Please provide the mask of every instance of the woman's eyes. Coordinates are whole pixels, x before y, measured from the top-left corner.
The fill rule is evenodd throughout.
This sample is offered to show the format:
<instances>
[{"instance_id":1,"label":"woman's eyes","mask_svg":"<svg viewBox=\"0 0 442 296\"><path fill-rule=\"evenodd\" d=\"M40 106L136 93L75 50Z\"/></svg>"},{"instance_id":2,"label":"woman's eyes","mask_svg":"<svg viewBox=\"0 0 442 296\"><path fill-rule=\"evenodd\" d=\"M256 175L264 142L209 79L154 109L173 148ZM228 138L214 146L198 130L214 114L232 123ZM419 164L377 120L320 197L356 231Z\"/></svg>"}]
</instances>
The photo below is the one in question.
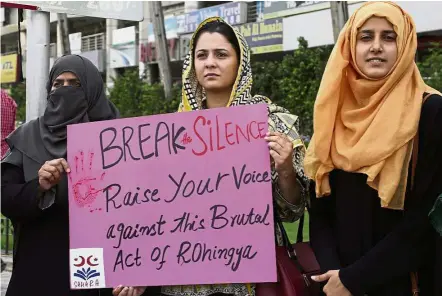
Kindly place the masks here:
<instances>
[{"instance_id":1,"label":"woman's eyes","mask_svg":"<svg viewBox=\"0 0 442 296\"><path fill-rule=\"evenodd\" d=\"M372 36L370 35L361 35L360 38L361 40L366 41L373 39L372 38Z\"/></svg>"},{"instance_id":2,"label":"woman's eyes","mask_svg":"<svg viewBox=\"0 0 442 296\"><path fill-rule=\"evenodd\" d=\"M383 35L382 38L383 40L390 41L394 41L396 40L396 36L392 35ZM369 41L373 39L373 36L371 35L361 35L360 38L360 40L365 41Z\"/></svg>"},{"instance_id":3,"label":"woman's eyes","mask_svg":"<svg viewBox=\"0 0 442 296\"><path fill-rule=\"evenodd\" d=\"M396 36L392 35L386 35L384 38L385 40L390 41L395 41L396 40Z\"/></svg>"},{"instance_id":4,"label":"woman's eyes","mask_svg":"<svg viewBox=\"0 0 442 296\"><path fill-rule=\"evenodd\" d=\"M228 56L227 53L223 52L216 52L215 55L217 58L224 58ZM200 53L196 55L197 60L198 59L202 59L207 58L207 56L210 54L204 53Z\"/></svg>"},{"instance_id":5,"label":"woman's eyes","mask_svg":"<svg viewBox=\"0 0 442 296\"><path fill-rule=\"evenodd\" d=\"M62 86L62 84L58 82L55 82L52 87L54 88L58 88ZM81 87L81 83L77 81L78 82L72 83L74 84L69 84L69 85L77 87Z\"/></svg>"}]
</instances>

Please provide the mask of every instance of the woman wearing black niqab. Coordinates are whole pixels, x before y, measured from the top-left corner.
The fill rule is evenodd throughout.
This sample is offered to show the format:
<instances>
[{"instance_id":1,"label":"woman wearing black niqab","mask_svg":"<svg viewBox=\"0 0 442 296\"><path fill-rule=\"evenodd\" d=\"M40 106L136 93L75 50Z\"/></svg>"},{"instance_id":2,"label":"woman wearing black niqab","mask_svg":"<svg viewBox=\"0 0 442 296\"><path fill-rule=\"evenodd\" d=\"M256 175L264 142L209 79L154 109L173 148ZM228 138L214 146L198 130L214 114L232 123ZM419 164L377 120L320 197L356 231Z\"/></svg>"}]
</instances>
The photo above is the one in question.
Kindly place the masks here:
<instances>
[{"instance_id":1,"label":"woman wearing black niqab","mask_svg":"<svg viewBox=\"0 0 442 296\"><path fill-rule=\"evenodd\" d=\"M48 97L44 115L21 126L6 139L10 150L1 163L1 196L2 214L11 219L14 227L14 262L12 275L6 296L42 295L49 296L75 295L80 296L99 296L112 295L106 290L83 290L71 291L69 279L69 234L67 178L65 172L69 172L69 167L66 161L67 125L72 124L114 119L119 117L118 109L105 97L103 81L96 67L86 58L76 55L66 55L57 60L51 70L47 87Z\"/></svg>"}]
</instances>

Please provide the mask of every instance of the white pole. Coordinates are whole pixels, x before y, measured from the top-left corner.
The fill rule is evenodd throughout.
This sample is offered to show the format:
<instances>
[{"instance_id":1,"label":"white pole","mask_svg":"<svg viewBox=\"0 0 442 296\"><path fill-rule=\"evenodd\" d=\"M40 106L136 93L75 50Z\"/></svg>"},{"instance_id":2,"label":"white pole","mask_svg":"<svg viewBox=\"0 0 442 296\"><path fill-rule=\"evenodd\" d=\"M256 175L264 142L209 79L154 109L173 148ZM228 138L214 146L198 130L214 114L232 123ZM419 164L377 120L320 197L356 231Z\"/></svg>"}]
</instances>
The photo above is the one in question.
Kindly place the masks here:
<instances>
[{"instance_id":1,"label":"white pole","mask_svg":"<svg viewBox=\"0 0 442 296\"><path fill-rule=\"evenodd\" d=\"M113 88L114 84L112 78L117 78L117 73L115 69L111 67L111 49L113 42L113 31L117 29L118 29L118 20L112 19L106 19L106 94L109 95L110 90Z\"/></svg>"},{"instance_id":2,"label":"white pole","mask_svg":"<svg viewBox=\"0 0 442 296\"><path fill-rule=\"evenodd\" d=\"M45 110L47 97L46 84L48 80L49 72L49 59L50 25L50 12L34 11L29 11L28 9L26 22L27 26L27 43L26 66L26 121L29 121L43 115Z\"/></svg>"},{"instance_id":3,"label":"white pole","mask_svg":"<svg viewBox=\"0 0 442 296\"><path fill-rule=\"evenodd\" d=\"M156 51L158 55L158 64L162 83L163 83L165 95L166 100L171 99L172 87L172 79L170 61L167 42L165 32L164 22L164 18L162 10L162 6L160 1L150 1L148 3L152 21L155 37Z\"/></svg>"},{"instance_id":4,"label":"white pole","mask_svg":"<svg viewBox=\"0 0 442 296\"><path fill-rule=\"evenodd\" d=\"M348 9L347 2L345 1L330 1L331 14L332 18L332 22L334 37L335 42L336 42L339 36L341 29L343 28L349 17L348 14Z\"/></svg>"}]
</instances>

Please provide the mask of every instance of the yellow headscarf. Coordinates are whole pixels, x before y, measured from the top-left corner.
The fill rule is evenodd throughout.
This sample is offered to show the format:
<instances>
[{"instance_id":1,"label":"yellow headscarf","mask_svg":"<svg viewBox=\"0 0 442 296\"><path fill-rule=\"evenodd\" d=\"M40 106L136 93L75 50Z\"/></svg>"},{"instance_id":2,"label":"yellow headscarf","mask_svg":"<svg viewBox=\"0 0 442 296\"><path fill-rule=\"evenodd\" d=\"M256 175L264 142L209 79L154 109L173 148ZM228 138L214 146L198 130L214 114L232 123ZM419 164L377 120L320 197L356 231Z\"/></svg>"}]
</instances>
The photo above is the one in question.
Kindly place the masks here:
<instances>
[{"instance_id":1,"label":"yellow headscarf","mask_svg":"<svg viewBox=\"0 0 442 296\"><path fill-rule=\"evenodd\" d=\"M403 209L405 196L409 164L412 151L413 139L417 133L424 92L438 93L425 84L414 61L417 45L416 27L410 16L393 2L368 2L361 6L351 17L342 30L331 54L323 76L314 109L314 133L304 162L305 172L310 178L316 181L316 193L318 197L330 194L329 174L334 168L368 175L367 184L378 191L382 207L394 209ZM355 54L358 31L368 19L374 16L384 17L392 24L397 36L398 59L392 69L386 77L378 80L370 79L361 72L355 61Z\"/></svg>"}]
</instances>

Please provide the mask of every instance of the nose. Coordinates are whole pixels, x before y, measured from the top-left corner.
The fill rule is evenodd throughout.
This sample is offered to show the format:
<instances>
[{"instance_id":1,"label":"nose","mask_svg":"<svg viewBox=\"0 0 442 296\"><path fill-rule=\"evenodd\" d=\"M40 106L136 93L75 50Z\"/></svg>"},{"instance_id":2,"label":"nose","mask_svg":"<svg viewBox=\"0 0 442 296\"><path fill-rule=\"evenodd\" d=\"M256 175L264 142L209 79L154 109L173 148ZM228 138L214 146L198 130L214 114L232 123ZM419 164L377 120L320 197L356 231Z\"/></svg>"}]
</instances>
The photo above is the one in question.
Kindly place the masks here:
<instances>
[{"instance_id":1,"label":"nose","mask_svg":"<svg viewBox=\"0 0 442 296\"><path fill-rule=\"evenodd\" d=\"M370 50L373 52L381 52L383 51L382 47L381 36L376 36L373 40L372 46L371 46Z\"/></svg>"},{"instance_id":2,"label":"nose","mask_svg":"<svg viewBox=\"0 0 442 296\"><path fill-rule=\"evenodd\" d=\"M209 54L205 61L205 67L207 68L211 68L215 67L216 64L215 59L213 55L214 54Z\"/></svg>"}]
</instances>

